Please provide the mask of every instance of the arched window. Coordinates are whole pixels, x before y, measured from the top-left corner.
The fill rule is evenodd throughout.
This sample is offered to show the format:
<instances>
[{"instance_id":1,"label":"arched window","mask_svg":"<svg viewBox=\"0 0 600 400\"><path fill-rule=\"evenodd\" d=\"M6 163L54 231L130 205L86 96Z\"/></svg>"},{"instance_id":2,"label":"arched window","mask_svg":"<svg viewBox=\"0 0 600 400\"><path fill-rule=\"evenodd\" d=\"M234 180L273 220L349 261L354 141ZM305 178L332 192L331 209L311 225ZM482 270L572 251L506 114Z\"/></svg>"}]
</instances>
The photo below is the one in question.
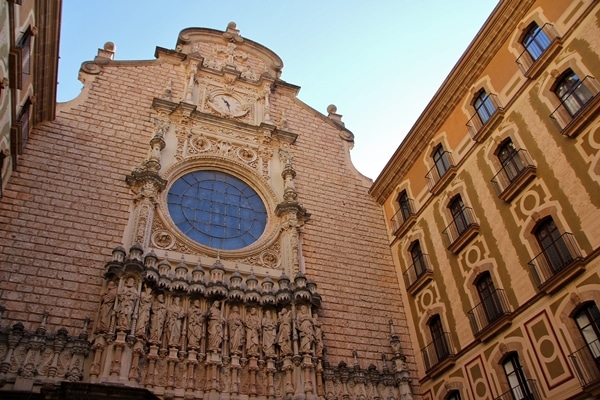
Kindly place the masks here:
<instances>
[{"instance_id":1,"label":"arched window","mask_svg":"<svg viewBox=\"0 0 600 400\"><path fill-rule=\"evenodd\" d=\"M596 363L600 366L600 311L595 302L590 302L581 307L574 316L575 320L583 338L587 345Z\"/></svg>"},{"instance_id":2,"label":"arched window","mask_svg":"<svg viewBox=\"0 0 600 400\"><path fill-rule=\"evenodd\" d=\"M571 263L573 259L565 241L559 230L551 217L548 217L539 222L534 231L534 234L541 248L547 263L551 270L555 273L560 271Z\"/></svg>"},{"instance_id":3,"label":"arched window","mask_svg":"<svg viewBox=\"0 0 600 400\"><path fill-rule=\"evenodd\" d=\"M422 251L420 244L418 240L416 240L409 249L416 277L418 278L424 274L426 270L426 266Z\"/></svg>"},{"instance_id":4,"label":"arched window","mask_svg":"<svg viewBox=\"0 0 600 400\"><path fill-rule=\"evenodd\" d=\"M453 390L446 396L446 400L461 400L460 391L456 390Z\"/></svg>"},{"instance_id":5,"label":"arched window","mask_svg":"<svg viewBox=\"0 0 600 400\"><path fill-rule=\"evenodd\" d=\"M497 156L510 182L512 182L521 172L525 167L523 160L519 156L518 152L510 138L508 138L500 145L497 152Z\"/></svg>"},{"instance_id":6,"label":"arched window","mask_svg":"<svg viewBox=\"0 0 600 400\"><path fill-rule=\"evenodd\" d=\"M523 36L522 43L534 61L538 59L550 45L551 41L544 31L538 26L536 22L532 22L527 28Z\"/></svg>"},{"instance_id":7,"label":"arched window","mask_svg":"<svg viewBox=\"0 0 600 400\"><path fill-rule=\"evenodd\" d=\"M519 358L517 353L511 353L503 360L503 367L510 387L510 391L514 399L517 400L529 399L533 400L534 398L533 394L528 384L527 379L520 363Z\"/></svg>"},{"instance_id":8,"label":"arched window","mask_svg":"<svg viewBox=\"0 0 600 400\"><path fill-rule=\"evenodd\" d=\"M479 276L475 282L475 285L477 289L485 315L490 324L499 318L504 314L502 304L489 272L484 272Z\"/></svg>"},{"instance_id":9,"label":"arched window","mask_svg":"<svg viewBox=\"0 0 600 400\"><path fill-rule=\"evenodd\" d=\"M450 167L450 163L444 150L443 146L440 144L434 149L433 156L434 161L439 177L443 177Z\"/></svg>"},{"instance_id":10,"label":"arched window","mask_svg":"<svg viewBox=\"0 0 600 400\"><path fill-rule=\"evenodd\" d=\"M398 197L398 201L400 209L400 212L404 221L406 221L409 217L413 215L413 211L410 202L410 200L405 190L403 191L402 191Z\"/></svg>"},{"instance_id":11,"label":"arched window","mask_svg":"<svg viewBox=\"0 0 600 400\"><path fill-rule=\"evenodd\" d=\"M576 115L593 97L593 96L589 89L585 86L577 75L570 69L568 69L557 79L553 90L556 95L572 117Z\"/></svg>"},{"instance_id":12,"label":"arched window","mask_svg":"<svg viewBox=\"0 0 600 400\"><path fill-rule=\"evenodd\" d=\"M450 355L450 351L448 343L443 328L440 316L436 314L436 315L432 317L428 325L429 327L432 340L437 359L437 362L444 360Z\"/></svg>"},{"instance_id":13,"label":"arched window","mask_svg":"<svg viewBox=\"0 0 600 400\"><path fill-rule=\"evenodd\" d=\"M466 212L462 199L459 194L453 198L449 204L448 208L450 209L455 227L457 231L458 235L460 235L465 232L470 223L468 218Z\"/></svg>"},{"instance_id":14,"label":"arched window","mask_svg":"<svg viewBox=\"0 0 600 400\"><path fill-rule=\"evenodd\" d=\"M480 119L482 124L486 123L496 111L496 108L491 98L485 90L482 89L475 95L473 105Z\"/></svg>"}]
</instances>

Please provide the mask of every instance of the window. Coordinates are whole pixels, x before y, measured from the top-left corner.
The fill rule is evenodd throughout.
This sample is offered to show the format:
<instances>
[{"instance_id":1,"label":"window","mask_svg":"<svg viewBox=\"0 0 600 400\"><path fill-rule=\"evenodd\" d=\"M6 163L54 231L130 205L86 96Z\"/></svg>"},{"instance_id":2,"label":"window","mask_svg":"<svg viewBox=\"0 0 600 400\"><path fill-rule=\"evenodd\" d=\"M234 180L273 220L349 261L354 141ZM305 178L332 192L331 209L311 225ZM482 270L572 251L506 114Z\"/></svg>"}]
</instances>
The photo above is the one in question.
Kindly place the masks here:
<instances>
[{"instance_id":1,"label":"window","mask_svg":"<svg viewBox=\"0 0 600 400\"><path fill-rule=\"evenodd\" d=\"M532 22L525 31L522 42L523 45L534 61L538 59L550 45L551 41L544 31L534 22Z\"/></svg>"},{"instance_id":2,"label":"window","mask_svg":"<svg viewBox=\"0 0 600 400\"><path fill-rule=\"evenodd\" d=\"M584 340L597 364L600 365L600 311L594 301L586 304L575 314L574 318Z\"/></svg>"},{"instance_id":3,"label":"window","mask_svg":"<svg viewBox=\"0 0 600 400\"><path fill-rule=\"evenodd\" d=\"M582 83L579 77L570 69L567 69L557 80L553 90L571 117L575 116L593 97L593 96L589 89L584 85Z\"/></svg>"},{"instance_id":4,"label":"window","mask_svg":"<svg viewBox=\"0 0 600 400\"><path fill-rule=\"evenodd\" d=\"M447 395L446 400L461 400L460 392L458 390L454 390Z\"/></svg>"},{"instance_id":5,"label":"window","mask_svg":"<svg viewBox=\"0 0 600 400\"><path fill-rule=\"evenodd\" d=\"M557 273L570 264L573 259L570 253L566 243L551 217L547 217L538 224L534 231L534 234L541 248L547 263L554 273Z\"/></svg>"},{"instance_id":6,"label":"window","mask_svg":"<svg viewBox=\"0 0 600 400\"><path fill-rule=\"evenodd\" d=\"M424 274L426 270L426 266L421 247L419 242L417 239L411 246L409 250L414 268L416 277L418 278Z\"/></svg>"},{"instance_id":7,"label":"window","mask_svg":"<svg viewBox=\"0 0 600 400\"><path fill-rule=\"evenodd\" d=\"M515 400L530 399L535 399L530 388L523 370L517 353L512 353L503 361L503 367L510 387L510 391Z\"/></svg>"},{"instance_id":8,"label":"window","mask_svg":"<svg viewBox=\"0 0 600 400\"><path fill-rule=\"evenodd\" d=\"M490 323L498 319L504 314L502 306L490 274L489 272L485 272L477 279L475 283L486 317Z\"/></svg>"},{"instance_id":9,"label":"window","mask_svg":"<svg viewBox=\"0 0 600 400\"><path fill-rule=\"evenodd\" d=\"M518 176L525 166L522 160L519 156L518 152L510 138L503 142L500 146L498 150L497 156L508 178L511 182Z\"/></svg>"},{"instance_id":10,"label":"window","mask_svg":"<svg viewBox=\"0 0 600 400\"><path fill-rule=\"evenodd\" d=\"M260 238L265 229L267 220L267 213L263 201L253 188L243 181L231 175L219 171L199 170L187 174L176 180L169 190L167 198L169 212L173 221L180 231L196 242L216 249L233 250L245 247L253 243Z\"/></svg>"},{"instance_id":11,"label":"window","mask_svg":"<svg viewBox=\"0 0 600 400\"><path fill-rule=\"evenodd\" d=\"M21 49L21 55L22 75L30 75L31 51L31 46L32 30L29 26L26 31L25 31L16 46Z\"/></svg>"},{"instance_id":12,"label":"window","mask_svg":"<svg viewBox=\"0 0 600 400\"><path fill-rule=\"evenodd\" d=\"M452 216L458 235L460 235L465 232L470 223L466 214L466 211L460 195L456 195L452 200L449 205Z\"/></svg>"},{"instance_id":13,"label":"window","mask_svg":"<svg viewBox=\"0 0 600 400\"><path fill-rule=\"evenodd\" d=\"M441 144L434 149L433 156L435 166L439 176L440 177L444 176L450 167L450 163L444 150Z\"/></svg>"},{"instance_id":14,"label":"window","mask_svg":"<svg viewBox=\"0 0 600 400\"><path fill-rule=\"evenodd\" d=\"M404 221L406 221L409 217L413 215L413 212L410 204L410 200L407 195L406 191L402 191L399 196L398 198L398 202L400 207L400 212Z\"/></svg>"},{"instance_id":15,"label":"window","mask_svg":"<svg viewBox=\"0 0 600 400\"><path fill-rule=\"evenodd\" d=\"M429 323L429 327L432 340L438 361L441 361L445 359L450 355L450 351L442 325L441 320L439 314L432 317Z\"/></svg>"},{"instance_id":16,"label":"window","mask_svg":"<svg viewBox=\"0 0 600 400\"><path fill-rule=\"evenodd\" d=\"M496 108L491 98L484 89L481 89L476 95L474 99L473 105L480 119L482 124L485 124L491 117L495 112Z\"/></svg>"},{"instance_id":17,"label":"window","mask_svg":"<svg viewBox=\"0 0 600 400\"><path fill-rule=\"evenodd\" d=\"M17 140L18 144L19 154L22 154L25 146L28 140L30 129L30 116L31 100L28 98L22 107L17 117L17 124L19 127L18 139Z\"/></svg>"}]
</instances>

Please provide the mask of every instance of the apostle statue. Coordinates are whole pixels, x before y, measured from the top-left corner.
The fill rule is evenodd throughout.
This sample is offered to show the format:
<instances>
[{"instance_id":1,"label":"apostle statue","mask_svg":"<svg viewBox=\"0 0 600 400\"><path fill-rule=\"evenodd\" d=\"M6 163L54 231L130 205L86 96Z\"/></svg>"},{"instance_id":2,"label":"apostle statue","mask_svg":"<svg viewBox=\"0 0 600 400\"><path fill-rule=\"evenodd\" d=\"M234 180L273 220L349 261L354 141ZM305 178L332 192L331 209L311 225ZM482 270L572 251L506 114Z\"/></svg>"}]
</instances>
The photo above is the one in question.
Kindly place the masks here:
<instances>
[{"instance_id":1,"label":"apostle statue","mask_svg":"<svg viewBox=\"0 0 600 400\"><path fill-rule=\"evenodd\" d=\"M278 331L276 340L281 352L281 356L291 355L293 351L291 343L291 316L290 312L287 308L283 308L279 313L278 320Z\"/></svg>"},{"instance_id":2,"label":"apostle statue","mask_svg":"<svg viewBox=\"0 0 600 400\"><path fill-rule=\"evenodd\" d=\"M251 307L249 314L246 318L245 324L246 326L246 346L247 354L251 356L258 356L260 353L260 336L261 322L256 307Z\"/></svg>"},{"instance_id":3,"label":"apostle statue","mask_svg":"<svg viewBox=\"0 0 600 400\"><path fill-rule=\"evenodd\" d=\"M182 325L185 313L181 304L181 297L174 297L173 302L169 307L167 311L167 333L166 331L167 339L167 344L171 347L175 347L180 345L180 341L182 329Z\"/></svg>"},{"instance_id":4,"label":"apostle statue","mask_svg":"<svg viewBox=\"0 0 600 400\"><path fill-rule=\"evenodd\" d=\"M110 281L107 283L106 292L102 297L97 328L97 332L108 332L110 328L111 318L112 316L116 298L117 298L117 287L114 281Z\"/></svg>"},{"instance_id":5,"label":"apostle statue","mask_svg":"<svg viewBox=\"0 0 600 400\"><path fill-rule=\"evenodd\" d=\"M220 302L215 300L208 311L207 319L208 319L208 344L207 351L219 352L223 339L223 318L220 307Z\"/></svg>"},{"instance_id":6,"label":"apostle statue","mask_svg":"<svg viewBox=\"0 0 600 400\"><path fill-rule=\"evenodd\" d=\"M188 348L193 349L199 349L202 340L204 336L204 327L206 316L202 311L200 305L200 301L197 299L195 299L190 307L188 311Z\"/></svg>"},{"instance_id":7,"label":"apostle statue","mask_svg":"<svg viewBox=\"0 0 600 400\"><path fill-rule=\"evenodd\" d=\"M270 358L274 358L276 354L274 345L276 340L276 332L277 326L276 322L272 317L272 310L264 310L264 316L262 320L262 349L265 357Z\"/></svg>"},{"instance_id":8,"label":"apostle statue","mask_svg":"<svg viewBox=\"0 0 600 400\"><path fill-rule=\"evenodd\" d=\"M163 293L159 293L153 303L151 308L152 313L150 327L150 341L156 344L160 344L166 315L166 307Z\"/></svg>"},{"instance_id":9,"label":"apostle statue","mask_svg":"<svg viewBox=\"0 0 600 400\"><path fill-rule=\"evenodd\" d=\"M135 285L135 279L132 277L128 277L124 286L119 292L118 297L118 303L116 308L117 316L117 329L127 331L131 328L131 320L138 294Z\"/></svg>"},{"instance_id":10,"label":"apostle statue","mask_svg":"<svg viewBox=\"0 0 600 400\"><path fill-rule=\"evenodd\" d=\"M244 336L244 326L239 310L238 306L233 306L230 313L227 321L229 330L229 339L230 353L239 355L242 351L243 340Z\"/></svg>"}]
</instances>

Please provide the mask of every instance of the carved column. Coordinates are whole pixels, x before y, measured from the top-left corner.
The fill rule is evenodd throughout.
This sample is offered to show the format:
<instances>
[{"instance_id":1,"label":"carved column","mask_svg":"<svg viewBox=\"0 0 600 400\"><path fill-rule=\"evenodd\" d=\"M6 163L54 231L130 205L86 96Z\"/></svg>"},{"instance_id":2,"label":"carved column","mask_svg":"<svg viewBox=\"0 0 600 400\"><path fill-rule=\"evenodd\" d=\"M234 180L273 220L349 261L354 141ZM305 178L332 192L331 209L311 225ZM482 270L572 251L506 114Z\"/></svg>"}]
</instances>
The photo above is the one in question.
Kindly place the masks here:
<instances>
[{"instance_id":1,"label":"carved column","mask_svg":"<svg viewBox=\"0 0 600 400\"><path fill-rule=\"evenodd\" d=\"M60 328L55 336L54 341L54 353L52 363L48 369L48 377L51 378L57 377L56 376L58 368L59 355L64 349L66 345L68 337L68 331L64 328ZM90 370L90 379L92 375Z\"/></svg>"},{"instance_id":2,"label":"carved column","mask_svg":"<svg viewBox=\"0 0 600 400\"><path fill-rule=\"evenodd\" d=\"M154 379L156 363L158 359L158 353L159 347L156 345L151 345L149 350L148 359L148 366L146 374L146 378L144 383L146 388L150 388L150 389L154 387Z\"/></svg>"},{"instance_id":3,"label":"carved column","mask_svg":"<svg viewBox=\"0 0 600 400\"><path fill-rule=\"evenodd\" d=\"M135 344L133 348L133 356L130 371L128 376L129 382L139 382L139 362L140 358L144 353L144 343L142 340L138 339Z\"/></svg>"},{"instance_id":4,"label":"carved column","mask_svg":"<svg viewBox=\"0 0 600 400\"><path fill-rule=\"evenodd\" d=\"M107 345L106 341L103 335L99 335L94 339L94 343L92 346L92 350L94 350L94 356L92 364L90 368L90 383L96 383L98 378L101 371L101 364L102 355Z\"/></svg>"}]
</instances>

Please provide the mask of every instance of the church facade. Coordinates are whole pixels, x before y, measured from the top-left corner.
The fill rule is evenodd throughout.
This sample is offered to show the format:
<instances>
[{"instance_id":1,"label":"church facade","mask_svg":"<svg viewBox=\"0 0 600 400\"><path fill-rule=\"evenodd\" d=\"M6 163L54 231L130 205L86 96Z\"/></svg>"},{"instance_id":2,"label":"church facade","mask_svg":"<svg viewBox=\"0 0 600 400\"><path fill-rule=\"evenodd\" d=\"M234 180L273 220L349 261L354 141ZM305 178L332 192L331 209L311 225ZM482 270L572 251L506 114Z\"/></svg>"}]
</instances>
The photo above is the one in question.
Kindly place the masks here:
<instances>
[{"instance_id":1,"label":"church facade","mask_svg":"<svg viewBox=\"0 0 600 400\"><path fill-rule=\"evenodd\" d=\"M384 207L391 246L401 284L424 399L592 399L600 397L600 122L599 116L600 38L600 5L594 1L536 1L508 0L500 2L371 188L371 194Z\"/></svg>"},{"instance_id":2,"label":"church facade","mask_svg":"<svg viewBox=\"0 0 600 400\"><path fill-rule=\"evenodd\" d=\"M269 49L241 36L234 22L223 31L201 28L187 28L179 34L174 49L157 48L154 60L115 61L115 44L107 43L93 60L82 64L79 77L84 86L77 99L58 105L54 120L33 125L28 140L0 200L0 274L0 298L3 308L0 329L0 397L74 398L85 395L94 398L243 399L313 399L320 398L409 399L417 397L416 365L381 209L367 192L372 182L353 169L349 155L354 139L332 104L324 115L297 99L299 87L281 80L283 61Z\"/></svg>"}]
</instances>

